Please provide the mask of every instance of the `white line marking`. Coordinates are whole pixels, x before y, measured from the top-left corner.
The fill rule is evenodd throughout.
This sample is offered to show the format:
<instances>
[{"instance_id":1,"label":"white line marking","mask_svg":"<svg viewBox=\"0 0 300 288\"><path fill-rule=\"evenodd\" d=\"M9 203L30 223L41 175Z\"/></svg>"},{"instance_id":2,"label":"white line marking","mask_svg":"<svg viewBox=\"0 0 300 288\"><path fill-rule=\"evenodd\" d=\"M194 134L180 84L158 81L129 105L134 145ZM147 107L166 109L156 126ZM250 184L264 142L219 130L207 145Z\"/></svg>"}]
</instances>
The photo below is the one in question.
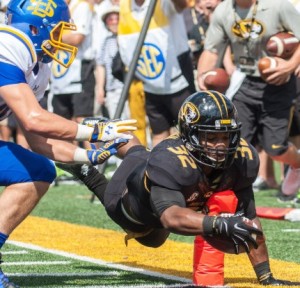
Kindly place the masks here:
<instances>
[{"instance_id":1,"label":"white line marking","mask_svg":"<svg viewBox=\"0 0 300 288\"><path fill-rule=\"evenodd\" d=\"M71 276L77 277L84 276L82 277L87 277L106 276L118 276L121 274L116 271L113 271L109 272L92 272L88 273L84 272L80 273L4 273L8 276L19 277L73 277Z\"/></svg>"},{"instance_id":2,"label":"white line marking","mask_svg":"<svg viewBox=\"0 0 300 288\"><path fill-rule=\"evenodd\" d=\"M6 243L14 245L20 247L24 248L43 252L70 258L78 260L96 264L109 267L115 269L134 272L149 276L161 278L170 280L183 282L192 284L190 279L175 276L146 270L145 269L126 266L124 265L111 263L85 256L81 256L74 254L62 251L51 249L49 249L39 246L22 242L9 240ZM103 286L93 286L95 287L101 287Z\"/></svg>"},{"instance_id":3,"label":"white line marking","mask_svg":"<svg viewBox=\"0 0 300 288\"><path fill-rule=\"evenodd\" d=\"M283 232L300 232L300 229L282 229Z\"/></svg>"},{"instance_id":4,"label":"white line marking","mask_svg":"<svg viewBox=\"0 0 300 288\"><path fill-rule=\"evenodd\" d=\"M15 255L24 254L28 254L28 251L24 250L20 250L18 251L4 251L0 253L3 255L8 255L17 254Z\"/></svg>"},{"instance_id":5,"label":"white line marking","mask_svg":"<svg viewBox=\"0 0 300 288\"><path fill-rule=\"evenodd\" d=\"M5 266L22 266L41 265L67 265L71 264L71 261L24 261L22 262L4 262L0 265Z\"/></svg>"}]
</instances>

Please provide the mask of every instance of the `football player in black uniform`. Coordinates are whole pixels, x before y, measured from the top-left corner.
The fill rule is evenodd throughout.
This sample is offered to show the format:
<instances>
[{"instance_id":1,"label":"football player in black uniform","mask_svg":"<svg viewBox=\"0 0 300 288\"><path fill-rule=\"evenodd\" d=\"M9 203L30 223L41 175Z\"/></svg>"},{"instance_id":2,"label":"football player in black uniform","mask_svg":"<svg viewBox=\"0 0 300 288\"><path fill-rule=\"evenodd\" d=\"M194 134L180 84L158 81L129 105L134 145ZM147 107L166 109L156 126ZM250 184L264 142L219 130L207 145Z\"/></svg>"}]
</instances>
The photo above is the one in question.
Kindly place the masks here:
<instances>
[{"instance_id":1,"label":"football player in black uniform","mask_svg":"<svg viewBox=\"0 0 300 288\"><path fill-rule=\"evenodd\" d=\"M261 232L261 224L256 215L254 196L251 186L257 175L259 163L257 152L252 146L240 138L241 123L238 121L236 109L232 102L222 94L214 91L196 92L187 98L180 109L178 120L179 133L166 139L149 151L135 139L131 140L117 151L124 159L109 182L92 166L69 165L57 164L62 168L70 172L84 182L89 189L94 192L104 205L110 218L126 231L126 241L133 238L143 245L150 247L159 247L165 242L171 232L183 235L209 235L230 238L237 254L242 246L246 249L259 281L262 285L289 285L291 282L274 279L270 270L266 244ZM242 215L252 220L260 230L247 226L239 216L227 217L205 215L205 204L210 195L227 190L233 190L238 200L237 215ZM255 242L252 233L257 234L261 241Z\"/></svg>"}]
</instances>

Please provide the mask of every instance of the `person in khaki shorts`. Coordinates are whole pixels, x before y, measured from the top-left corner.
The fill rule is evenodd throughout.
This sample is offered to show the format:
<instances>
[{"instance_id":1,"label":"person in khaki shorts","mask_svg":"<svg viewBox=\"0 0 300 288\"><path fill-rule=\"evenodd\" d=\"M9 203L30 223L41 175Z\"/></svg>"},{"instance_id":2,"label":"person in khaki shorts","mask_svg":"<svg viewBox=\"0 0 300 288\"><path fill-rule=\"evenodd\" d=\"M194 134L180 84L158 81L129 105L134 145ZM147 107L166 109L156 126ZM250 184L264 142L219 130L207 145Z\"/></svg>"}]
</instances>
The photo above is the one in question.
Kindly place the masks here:
<instances>
[{"instance_id":1,"label":"person in khaki shorts","mask_svg":"<svg viewBox=\"0 0 300 288\"><path fill-rule=\"evenodd\" d=\"M299 13L289 0L276 0L272 1L262 0L227 0L219 4L215 11L206 34L204 51L200 57L198 64L198 81L200 89L206 89L202 77L203 73L213 68L218 59L218 47L228 41L232 51L234 62L238 70L244 74L239 88L233 96L233 101L238 110L243 124L242 137L254 145L258 143L273 160L289 165L289 169L282 185L283 193L288 194L293 194L300 188L300 153L294 145L288 141L290 120L294 101L296 97L296 81L294 73L300 63L300 45L290 59L286 60L276 57L277 67L266 69L263 73L270 73L265 82L260 76L257 65L260 58L267 56L266 43L271 36L282 31L292 32L300 41L300 20Z\"/></svg>"}]
</instances>

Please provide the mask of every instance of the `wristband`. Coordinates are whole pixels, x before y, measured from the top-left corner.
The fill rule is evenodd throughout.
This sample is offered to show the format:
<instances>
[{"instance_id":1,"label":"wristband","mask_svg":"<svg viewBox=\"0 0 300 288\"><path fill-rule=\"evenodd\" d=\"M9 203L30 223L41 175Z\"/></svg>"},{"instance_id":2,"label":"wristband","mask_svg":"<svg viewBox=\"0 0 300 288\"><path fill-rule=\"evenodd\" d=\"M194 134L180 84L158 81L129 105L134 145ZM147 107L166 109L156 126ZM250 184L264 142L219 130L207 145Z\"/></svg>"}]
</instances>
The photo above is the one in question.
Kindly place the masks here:
<instances>
[{"instance_id":1,"label":"wristband","mask_svg":"<svg viewBox=\"0 0 300 288\"><path fill-rule=\"evenodd\" d=\"M75 140L80 141L89 140L94 130L94 128L92 127L80 124L78 124L77 134L76 135Z\"/></svg>"},{"instance_id":2,"label":"wristband","mask_svg":"<svg viewBox=\"0 0 300 288\"><path fill-rule=\"evenodd\" d=\"M77 147L74 153L74 157L73 158L74 162L79 163L86 164L90 164L90 162L87 155L87 151L84 149Z\"/></svg>"},{"instance_id":3,"label":"wristband","mask_svg":"<svg viewBox=\"0 0 300 288\"><path fill-rule=\"evenodd\" d=\"M214 228L215 224L216 217L215 216L211 217L213 216L204 216L203 222L202 227L203 225L203 234L206 235L213 235Z\"/></svg>"}]
</instances>

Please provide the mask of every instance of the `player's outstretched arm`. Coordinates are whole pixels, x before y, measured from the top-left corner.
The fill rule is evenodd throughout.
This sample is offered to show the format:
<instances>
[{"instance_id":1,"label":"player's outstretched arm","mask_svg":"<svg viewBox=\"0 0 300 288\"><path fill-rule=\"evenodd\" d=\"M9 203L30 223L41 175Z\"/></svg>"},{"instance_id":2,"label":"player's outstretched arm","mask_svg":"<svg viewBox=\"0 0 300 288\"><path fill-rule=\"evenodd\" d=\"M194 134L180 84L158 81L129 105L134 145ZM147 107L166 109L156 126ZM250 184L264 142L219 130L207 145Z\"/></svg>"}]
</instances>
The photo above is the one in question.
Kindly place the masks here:
<instances>
[{"instance_id":1,"label":"player's outstretched arm","mask_svg":"<svg viewBox=\"0 0 300 288\"><path fill-rule=\"evenodd\" d=\"M135 124L137 120L117 120L101 122L93 126L90 126L77 123L50 112L42 108L36 99L29 85L24 83L13 85L8 85L0 87L0 94L6 103L16 116L23 130L29 133L39 135L46 138L65 140L74 141L72 140L96 142L103 141L105 142L118 138L132 139L132 135L124 133L136 130Z\"/></svg>"},{"instance_id":2,"label":"player's outstretched arm","mask_svg":"<svg viewBox=\"0 0 300 288\"><path fill-rule=\"evenodd\" d=\"M104 163L106 160L117 153L119 148L127 144L129 140L127 139L120 138L106 142L98 148L94 146L90 149L84 149L65 141L54 139L48 139L40 136L36 134L32 134L25 131L24 130L24 134L32 150L37 153L41 154L52 160L60 162L69 163L75 163L96 165Z\"/></svg>"},{"instance_id":3,"label":"player's outstretched arm","mask_svg":"<svg viewBox=\"0 0 300 288\"><path fill-rule=\"evenodd\" d=\"M152 197L156 213L161 215L160 218L162 225L171 232L174 233L184 235L201 235L221 238L224 237L224 243L231 243L234 248L234 252L237 254L241 252L243 247L248 253L252 247L256 249L258 245L255 239L255 235L262 235L261 231L253 226L251 221L246 218L238 216L225 217L217 216L207 216L184 207L179 207L179 197L177 201L178 205L174 204L165 209L166 202L156 202L154 197ZM249 222L252 224L245 224Z\"/></svg>"}]
</instances>

